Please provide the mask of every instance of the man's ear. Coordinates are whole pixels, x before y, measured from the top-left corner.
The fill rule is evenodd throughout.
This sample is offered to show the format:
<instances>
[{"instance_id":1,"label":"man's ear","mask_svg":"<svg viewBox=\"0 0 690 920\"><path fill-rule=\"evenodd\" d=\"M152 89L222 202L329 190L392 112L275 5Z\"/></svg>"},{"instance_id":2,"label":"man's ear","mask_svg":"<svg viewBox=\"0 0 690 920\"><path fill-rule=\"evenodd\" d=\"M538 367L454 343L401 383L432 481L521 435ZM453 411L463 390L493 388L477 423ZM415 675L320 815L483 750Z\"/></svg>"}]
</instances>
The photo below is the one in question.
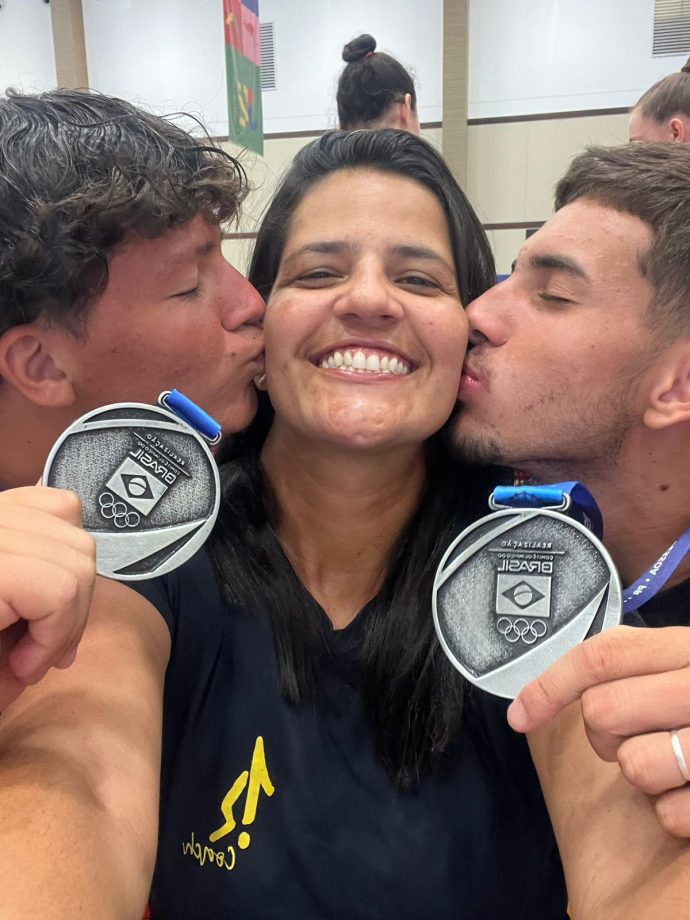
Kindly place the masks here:
<instances>
[{"instance_id":1,"label":"man's ear","mask_svg":"<svg viewBox=\"0 0 690 920\"><path fill-rule=\"evenodd\" d=\"M646 426L653 429L669 428L674 425L690 421L690 341L677 342L663 353L657 366L648 404L643 419Z\"/></svg>"},{"instance_id":2,"label":"man's ear","mask_svg":"<svg viewBox=\"0 0 690 920\"><path fill-rule=\"evenodd\" d=\"M71 406L75 399L75 393L71 382L61 365L59 340L71 334L67 331L49 328L36 323L31 323L13 327L0 336L0 378L18 391L28 400L38 405L58 408Z\"/></svg>"}]
</instances>

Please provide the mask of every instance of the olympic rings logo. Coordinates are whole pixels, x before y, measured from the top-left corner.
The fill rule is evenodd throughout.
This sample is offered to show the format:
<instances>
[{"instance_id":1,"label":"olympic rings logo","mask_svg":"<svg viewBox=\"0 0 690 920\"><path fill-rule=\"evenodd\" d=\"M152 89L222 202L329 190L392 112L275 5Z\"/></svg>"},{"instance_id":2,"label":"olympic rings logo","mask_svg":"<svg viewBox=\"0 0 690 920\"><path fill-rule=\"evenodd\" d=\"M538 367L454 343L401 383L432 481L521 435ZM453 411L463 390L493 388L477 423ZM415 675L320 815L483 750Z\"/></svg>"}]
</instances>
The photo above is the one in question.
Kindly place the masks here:
<instances>
[{"instance_id":1,"label":"olympic rings logo","mask_svg":"<svg viewBox=\"0 0 690 920\"><path fill-rule=\"evenodd\" d=\"M514 644L521 640L528 645L532 645L546 634L547 628L543 620L534 620L531 622L524 618L520 618L512 619L506 616L502 616L497 621L496 626L500 634L510 643Z\"/></svg>"},{"instance_id":2,"label":"olympic rings logo","mask_svg":"<svg viewBox=\"0 0 690 920\"><path fill-rule=\"evenodd\" d=\"M136 511L132 511L125 502L116 500L114 495L109 492L103 492L98 496L98 500L102 517L113 522L114 526L120 529L137 527L141 521L141 517Z\"/></svg>"}]
</instances>

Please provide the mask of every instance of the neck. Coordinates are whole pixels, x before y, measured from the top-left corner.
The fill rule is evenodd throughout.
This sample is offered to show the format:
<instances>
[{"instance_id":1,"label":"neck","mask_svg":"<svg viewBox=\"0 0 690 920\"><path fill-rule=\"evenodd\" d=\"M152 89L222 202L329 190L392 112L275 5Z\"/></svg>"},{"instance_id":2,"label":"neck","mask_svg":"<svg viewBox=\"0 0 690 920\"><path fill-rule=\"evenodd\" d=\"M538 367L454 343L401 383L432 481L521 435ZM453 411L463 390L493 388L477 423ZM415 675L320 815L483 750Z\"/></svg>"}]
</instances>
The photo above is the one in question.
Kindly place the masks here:
<instances>
[{"instance_id":1,"label":"neck","mask_svg":"<svg viewBox=\"0 0 690 920\"><path fill-rule=\"evenodd\" d=\"M686 432L668 431L634 434L614 462L573 463L569 464L534 463L529 465L529 473L544 483L578 479L592 492L601 510L604 522L604 541L619 571L624 585L630 584L643 574L690 525L690 466L687 462L688 449ZM690 576L690 556L678 568L667 584L672 585Z\"/></svg>"},{"instance_id":2,"label":"neck","mask_svg":"<svg viewBox=\"0 0 690 920\"><path fill-rule=\"evenodd\" d=\"M262 461L280 511L276 525L277 536L300 579L328 615L335 628L345 627L381 587L393 548L401 532L418 506L425 479L426 463L422 446L398 448L375 454L307 441L275 423L263 448Z\"/></svg>"},{"instance_id":3,"label":"neck","mask_svg":"<svg viewBox=\"0 0 690 920\"><path fill-rule=\"evenodd\" d=\"M0 403L0 443L4 446L0 453L0 488L4 489L36 484L41 477L47 457L56 439L74 419L73 411L38 406L25 399L9 386L5 386Z\"/></svg>"}]
</instances>

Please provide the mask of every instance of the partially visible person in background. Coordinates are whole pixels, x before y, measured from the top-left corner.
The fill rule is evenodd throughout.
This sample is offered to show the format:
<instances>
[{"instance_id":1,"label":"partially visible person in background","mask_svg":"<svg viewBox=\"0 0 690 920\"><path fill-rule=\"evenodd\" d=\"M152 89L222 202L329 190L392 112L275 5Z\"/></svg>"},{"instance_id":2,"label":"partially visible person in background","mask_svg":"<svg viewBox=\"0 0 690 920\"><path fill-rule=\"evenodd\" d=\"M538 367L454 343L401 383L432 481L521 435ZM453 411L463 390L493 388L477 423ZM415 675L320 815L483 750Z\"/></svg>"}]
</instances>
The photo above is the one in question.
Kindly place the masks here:
<instances>
[{"instance_id":1,"label":"partially visible person in background","mask_svg":"<svg viewBox=\"0 0 690 920\"><path fill-rule=\"evenodd\" d=\"M420 136L420 126L418 117L414 81L408 71L395 59L386 53L376 52L376 41L370 34L362 34L344 46L341 58L347 62L338 82L337 101L339 123L341 130L352 130L366 128L397 128Z\"/></svg>"},{"instance_id":2,"label":"partially visible person in background","mask_svg":"<svg viewBox=\"0 0 690 920\"><path fill-rule=\"evenodd\" d=\"M642 95L632 110L629 125L629 136L631 141L655 141L690 142L690 57L679 72L669 75L656 83Z\"/></svg>"}]
</instances>

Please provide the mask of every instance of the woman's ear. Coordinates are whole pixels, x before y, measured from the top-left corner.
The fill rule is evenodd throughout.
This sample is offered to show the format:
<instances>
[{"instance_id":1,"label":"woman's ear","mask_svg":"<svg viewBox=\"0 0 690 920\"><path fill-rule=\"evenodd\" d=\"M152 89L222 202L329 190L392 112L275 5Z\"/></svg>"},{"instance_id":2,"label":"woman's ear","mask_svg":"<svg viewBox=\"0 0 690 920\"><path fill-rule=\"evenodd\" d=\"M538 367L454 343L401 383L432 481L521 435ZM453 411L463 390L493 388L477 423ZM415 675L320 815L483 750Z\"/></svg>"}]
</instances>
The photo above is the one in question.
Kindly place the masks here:
<instances>
[{"instance_id":1,"label":"woman's ear","mask_svg":"<svg viewBox=\"0 0 690 920\"><path fill-rule=\"evenodd\" d=\"M37 323L32 323L13 327L0 336L0 378L22 394L27 400L38 405L50 407L68 407L76 400L74 390L68 375L63 371L59 357L60 351L55 347L60 337L70 333L49 329Z\"/></svg>"},{"instance_id":2,"label":"woman's ear","mask_svg":"<svg viewBox=\"0 0 690 920\"><path fill-rule=\"evenodd\" d=\"M401 103L401 128L416 135L420 135L420 128L417 113L413 107L411 94L406 92Z\"/></svg>"}]
</instances>

